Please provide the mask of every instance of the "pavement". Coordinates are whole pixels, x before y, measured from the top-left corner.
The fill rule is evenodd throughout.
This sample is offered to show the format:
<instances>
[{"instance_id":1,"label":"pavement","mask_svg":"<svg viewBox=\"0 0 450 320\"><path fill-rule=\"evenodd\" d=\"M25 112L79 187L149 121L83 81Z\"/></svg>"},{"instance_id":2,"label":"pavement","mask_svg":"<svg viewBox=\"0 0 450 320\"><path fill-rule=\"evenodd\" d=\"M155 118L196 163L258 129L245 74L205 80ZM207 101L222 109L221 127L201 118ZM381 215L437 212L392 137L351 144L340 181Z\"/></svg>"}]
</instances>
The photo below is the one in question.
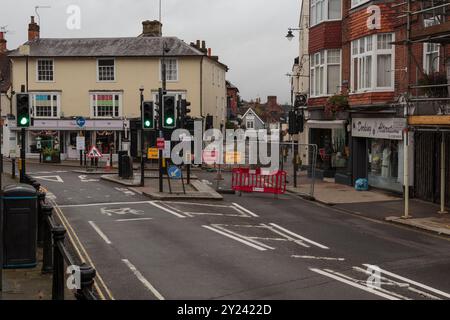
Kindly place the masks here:
<instances>
[{"instance_id":1,"label":"pavement","mask_svg":"<svg viewBox=\"0 0 450 320\"><path fill-rule=\"evenodd\" d=\"M37 258L38 264L36 268L26 269L3 270L3 291L0 291L0 300L51 300L52 288L52 274L42 274L42 248L38 247L37 254ZM5 186L18 183L18 181L11 178L11 174L2 174L2 185ZM66 299L73 301L74 297L71 291L67 290L65 294Z\"/></svg>"},{"instance_id":2,"label":"pavement","mask_svg":"<svg viewBox=\"0 0 450 320\"><path fill-rule=\"evenodd\" d=\"M163 188L164 192L159 192L159 184L158 182L159 172L146 172L144 182L145 186L141 188L141 178L140 174L134 174L133 179L121 179L117 174L103 175L102 174L101 179L128 187L132 187L131 190L137 193L148 197L155 200L172 200L176 199L180 200L187 199L195 199L200 200L204 199L209 200L223 200L222 196L212 188L203 182L197 180L197 176L192 176L189 185L185 179L184 182L184 190L182 180L174 179L170 179L170 186L167 176L164 177L163 182Z\"/></svg>"}]
</instances>

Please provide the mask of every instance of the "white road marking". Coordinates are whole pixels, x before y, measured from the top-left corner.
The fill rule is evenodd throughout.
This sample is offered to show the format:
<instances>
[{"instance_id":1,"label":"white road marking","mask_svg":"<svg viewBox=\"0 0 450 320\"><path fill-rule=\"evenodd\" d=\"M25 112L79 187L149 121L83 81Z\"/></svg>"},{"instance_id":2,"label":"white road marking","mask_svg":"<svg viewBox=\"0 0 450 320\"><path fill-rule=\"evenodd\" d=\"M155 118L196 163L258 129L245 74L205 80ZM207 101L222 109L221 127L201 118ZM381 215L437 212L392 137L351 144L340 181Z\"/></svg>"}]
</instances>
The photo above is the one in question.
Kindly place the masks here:
<instances>
[{"instance_id":1,"label":"white road marking","mask_svg":"<svg viewBox=\"0 0 450 320\"><path fill-rule=\"evenodd\" d=\"M143 215L144 213L145 212L141 210L137 210L130 208L110 208L104 207L106 208L101 208L101 213L110 216L112 216L112 214L119 215L125 215L129 214L134 215Z\"/></svg>"},{"instance_id":2,"label":"white road marking","mask_svg":"<svg viewBox=\"0 0 450 320\"><path fill-rule=\"evenodd\" d=\"M210 230L225 236L232 239L240 242L246 245L256 249L260 251L266 251L267 249L254 244L250 242L240 238L232 235L232 234L227 233L212 227L204 225L203 227Z\"/></svg>"},{"instance_id":3,"label":"white road marking","mask_svg":"<svg viewBox=\"0 0 450 320\"><path fill-rule=\"evenodd\" d=\"M389 276L400 280L416 286L442 296L448 298L450 298L450 294L440 290L431 287L421 283L412 280L393 273L379 268L380 271L384 274ZM373 265L367 264L362 264L366 267L370 267Z\"/></svg>"},{"instance_id":4,"label":"white road marking","mask_svg":"<svg viewBox=\"0 0 450 320\"><path fill-rule=\"evenodd\" d=\"M251 242L258 246L271 250L275 250L276 249L256 240L250 238L237 233L229 230L223 227L225 226L222 225L214 224L213 227L222 231L230 234L245 240L249 242Z\"/></svg>"},{"instance_id":5,"label":"white road marking","mask_svg":"<svg viewBox=\"0 0 450 320\"><path fill-rule=\"evenodd\" d=\"M254 217L259 217L259 216L247 209L236 203L233 203L234 206L243 211L249 214Z\"/></svg>"},{"instance_id":6,"label":"white road marking","mask_svg":"<svg viewBox=\"0 0 450 320\"><path fill-rule=\"evenodd\" d=\"M117 222L122 222L137 221L145 221L152 220L152 218L136 218L134 219L119 219L114 221Z\"/></svg>"},{"instance_id":7,"label":"white road marking","mask_svg":"<svg viewBox=\"0 0 450 320\"><path fill-rule=\"evenodd\" d=\"M93 221L88 221L88 222L99 235L108 245L111 245L112 243L108 238L100 229Z\"/></svg>"},{"instance_id":8,"label":"white road marking","mask_svg":"<svg viewBox=\"0 0 450 320\"><path fill-rule=\"evenodd\" d=\"M117 187L115 188L118 192L119 191L125 194L126 195L130 196L134 196L136 194L127 188L123 188Z\"/></svg>"},{"instance_id":9,"label":"white road marking","mask_svg":"<svg viewBox=\"0 0 450 320\"><path fill-rule=\"evenodd\" d=\"M146 202L164 211L176 216L180 218L186 218L186 217L172 210L166 208L160 205L153 201L149 201L151 202Z\"/></svg>"},{"instance_id":10,"label":"white road marking","mask_svg":"<svg viewBox=\"0 0 450 320\"><path fill-rule=\"evenodd\" d=\"M130 261L126 259L122 259L122 260L133 273L142 284L150 291L151 291L154 296L159 300L165 300L164 298L151 284L137 269Z\"/></svg>"},{"instance_id":11,"label":"white road marking","mask_svg":"<svg viewBox=\"0 0 450 320\"><path fill-rule=\"evenodd\" d=\"M81 175L77 177L79 178L81 182L85 183L88 182L98 182L101 180L97 179L87 179L89 178L85 175ZM97 190L99 190L98 188Z\"/></svg>"},{"instance_id":12,"label":"white road marking","mask_svg":"<svg viewBox=\"0 0 450 320\"><path fill-rule=\"evenodd\" d=\"M316 242L304 237L299 235L284 228L274 223L270 223L271 226L275 227L288 234L316 246L320 248L328 250L330 248L326 246Z\"/></svg>"},{"instance_id":13,"label":"white road marking","mask_svg":"<svg viewBox=\"0 0 450 320\"><path fill-rule=\"evenodd\" d=\"M108 202L104 203L95 203L87 204L67 205L62 205L58 207L62 208L68 208L85 207L104 206L123 205L145 204L149 204L149 201L137 201L133 202L118 202L112 203Z\"/></svg>"},{"instance_id":14,"label":"white road marking","mask_svg":"<svg viewBox=\"0 0 450 320\"><path fill-rule=\"evenodd\" d=\"M262 225L271 231L286 238L286 239L306 248L310 248L310 246L305 243L301 240L293 238L287 234L284 233L278 230L271 226L265 225L264 224Z\"/></svg>"},{"instance_id":15,"label":"white road marking","mask_svg":"<svg viewBox=\"0 0 450 320\"><path fill-rule=\"evenodd\" d=\"M318 257L314 256L300 255L293 255L290 257L295 258L308 259L319 260L336 261L345 261L345 258L341 258L327 257Z\"/></svg>"},{"instance_id":16,"label":"white road marking","mask_svg":"<svg viewBox=\"0 0 450 320\"><path fill-rule=\"evenodd\" d=\"M53 182L64 183L63 179L59 176L34 176L34 178L46 181Z\"/></svg>"},{"instance_id":17,"label":"white road marking","mask_svg":"<svg viewBox=\"0 0 450 320\"><path fill-rule=\"evenodd\" d=\"M423 291L414 288L409 285L411 284L407 283L403 282L404 283L397 282L382 276L381 275L379 280L384 281L383 285L387 285L396 286L401 288L405 288L411 291L424 297L425 297L436 300L443 300L440 298ZM367 270L369 269L365 269L358 267L353 267L354 270L363 273L367 275L371 275L371 272Z\"/></svg>"},{"instance_id":18,"label":"white road marking","mask_svg":"<svg viewBox=\"0 0 450 320\"><path fill-rule=\"evenodd\" d=\"M309 268L310 270L314 272L333 279L338 281L349 285L362 290L379 296L390 300L401 300L398 298L378 291L374 289L357 283L338 276L332 273L319 269L313 268Z\"/></svg>"}]
</instances>

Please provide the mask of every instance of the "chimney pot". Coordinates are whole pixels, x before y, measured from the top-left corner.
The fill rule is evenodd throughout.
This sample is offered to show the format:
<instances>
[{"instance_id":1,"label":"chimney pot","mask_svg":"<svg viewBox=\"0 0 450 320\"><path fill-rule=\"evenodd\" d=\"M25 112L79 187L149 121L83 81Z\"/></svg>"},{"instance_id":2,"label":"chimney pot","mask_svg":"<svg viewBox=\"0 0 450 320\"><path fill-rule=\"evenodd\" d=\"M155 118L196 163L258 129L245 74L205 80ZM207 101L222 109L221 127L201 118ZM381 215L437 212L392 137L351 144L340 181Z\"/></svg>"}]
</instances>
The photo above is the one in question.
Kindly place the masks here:
<instances>
[{"instance_id":1,"label":"chimney pot","mask_svg":"<svg viewBox=\"0 0 450 320\"><path fill-rule=\"evenodd\" d=\"M200 42L201 44L200 40L197 40L196 43L197 50L198 49L202 48L200 46Z\"/></svg>"},{"instance_id":2,"label":"chimney pot","mask_svg":"<svg viewBox=\"0 0 450 320\"><path fill-rule=\"evenodd\" d=\"M206 41L203 40L202 43L202 49L205 50L206 48Z\"/></svg>"},{"instance_id":3,"label":"chimney pot","mask_svg":"<svg viewBox=\"0 0 450 320\"><path fill-rule=\"evenodd\" d=\"M208 48L208 56L211 57L212 53L212 49L210 48Z\"/></svg>"}]
</instances>

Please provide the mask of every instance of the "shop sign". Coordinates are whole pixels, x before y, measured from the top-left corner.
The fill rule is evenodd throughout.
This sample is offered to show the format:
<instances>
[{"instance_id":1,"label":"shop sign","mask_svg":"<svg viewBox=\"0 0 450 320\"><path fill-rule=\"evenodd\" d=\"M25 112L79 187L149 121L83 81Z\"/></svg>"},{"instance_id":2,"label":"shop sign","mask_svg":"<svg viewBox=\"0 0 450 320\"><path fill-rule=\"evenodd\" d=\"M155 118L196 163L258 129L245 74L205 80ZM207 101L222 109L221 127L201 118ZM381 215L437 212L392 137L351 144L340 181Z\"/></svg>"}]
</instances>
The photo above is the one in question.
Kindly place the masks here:
<instances>
[{"instance_id":1,"label":"shop sign","mask_svg":"<svg viewBox=\"0 0 450 320\"><path fill-rule=\"evenodd\" d=\"M352 137L376 138L380 139L403 140L403 131L406 127L406 119L402 118L354 118L352 121Z\"/></svg>"}]
</instances>

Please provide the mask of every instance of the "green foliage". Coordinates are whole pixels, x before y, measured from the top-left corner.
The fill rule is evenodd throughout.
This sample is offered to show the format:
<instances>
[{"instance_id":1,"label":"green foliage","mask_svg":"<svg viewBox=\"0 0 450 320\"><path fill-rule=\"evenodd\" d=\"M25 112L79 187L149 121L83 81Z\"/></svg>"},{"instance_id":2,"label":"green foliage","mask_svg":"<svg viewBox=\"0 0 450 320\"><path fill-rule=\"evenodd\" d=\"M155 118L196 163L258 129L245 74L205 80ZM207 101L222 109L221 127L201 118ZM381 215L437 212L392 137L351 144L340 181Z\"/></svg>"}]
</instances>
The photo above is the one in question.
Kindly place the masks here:
<instances>
[{"instance_id":1,"label":"green foliage","mask_svg":"<svg viewBox=\"0 0 450 320\"><path fill-rule=\"evenodd\" d=\"M44 157L57 157L59 154L59 150L54 149L46 147L48 148L42 148L42 153Z\"/></svg>"},{"instance_id":2,"label":"green foliage","mask_svg":"<svg viewBox=\"0 0 450 320\"><path fill-rule=\"evenodd\" d=\"M325 106L325 113L333 115L340 111L343 111L349 108L348 100L348 96L340 94L337 94L332 96L327 100L327 102Z\"/></svg>"}]
</instances>

